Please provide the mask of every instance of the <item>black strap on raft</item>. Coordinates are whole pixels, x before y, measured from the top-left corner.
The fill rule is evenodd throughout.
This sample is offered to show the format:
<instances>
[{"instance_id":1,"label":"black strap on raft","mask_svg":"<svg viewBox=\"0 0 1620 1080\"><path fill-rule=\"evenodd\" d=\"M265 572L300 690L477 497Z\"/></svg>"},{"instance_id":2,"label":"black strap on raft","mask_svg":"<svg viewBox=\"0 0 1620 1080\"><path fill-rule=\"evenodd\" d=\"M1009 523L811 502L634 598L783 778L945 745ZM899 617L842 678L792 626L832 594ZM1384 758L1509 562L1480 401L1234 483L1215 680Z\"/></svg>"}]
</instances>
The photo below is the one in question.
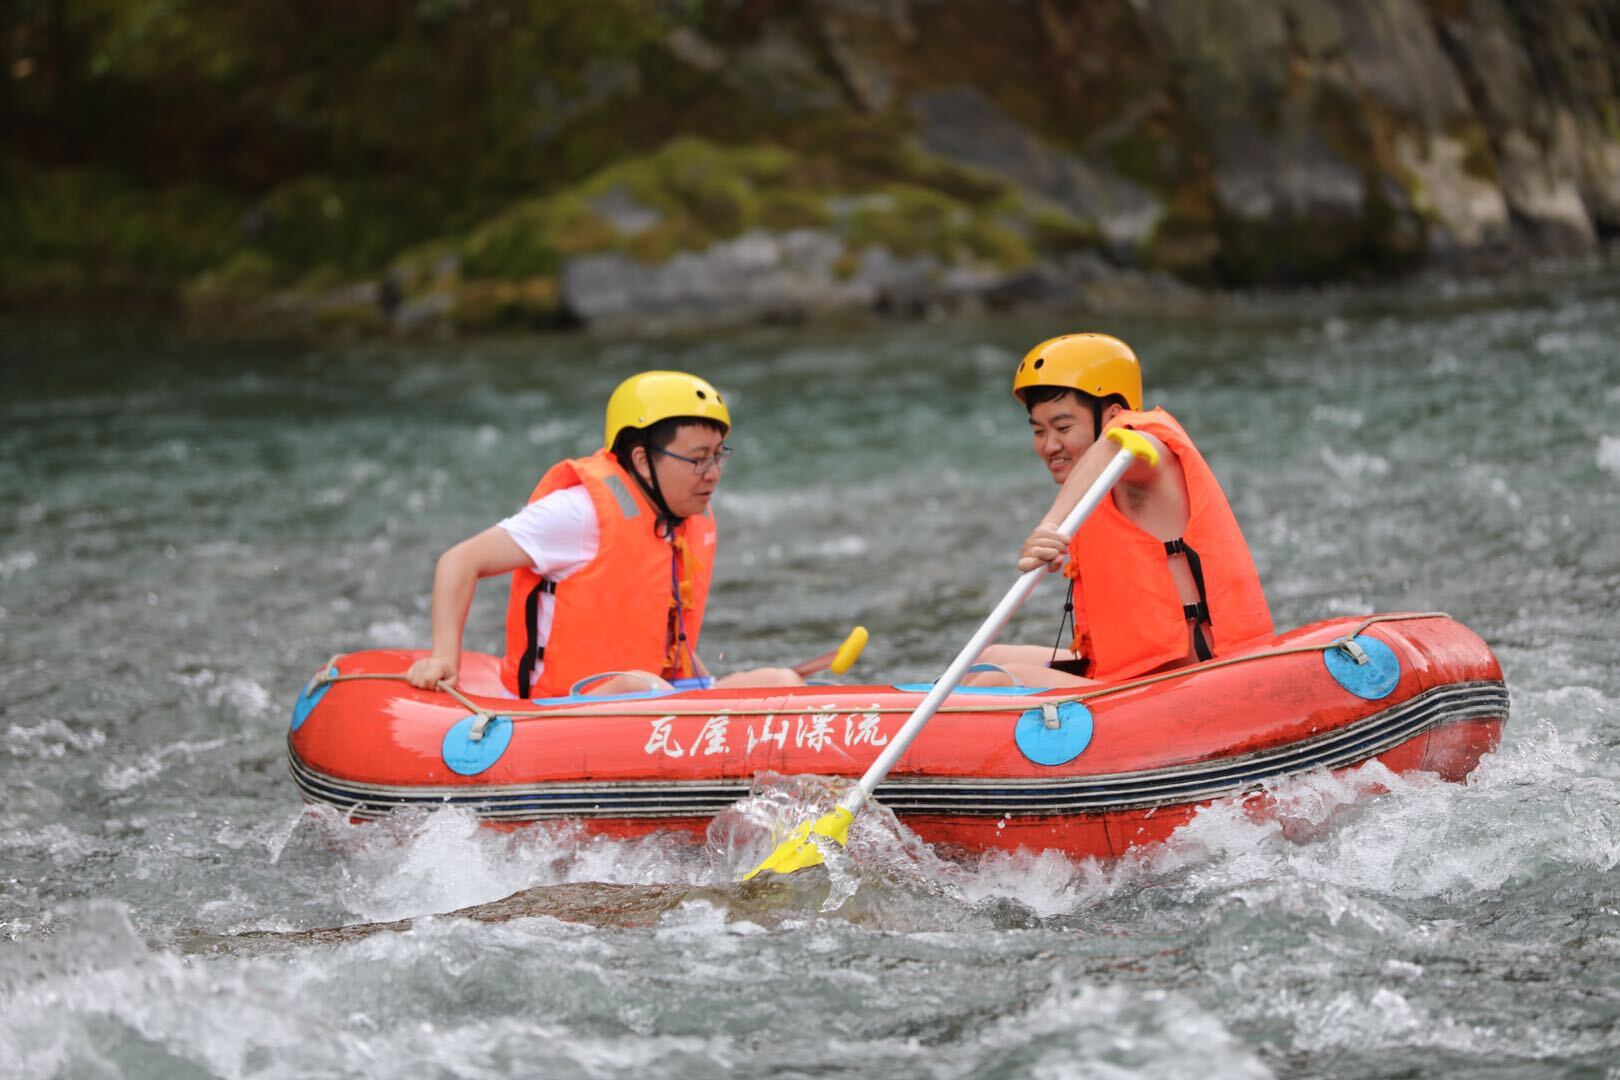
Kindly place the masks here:
<instances>
[{"instance_id":1,"label":"black strap on raft","mask_svg":"<svg viewBox=\"0 0 1620 1080\"><path fill-rule=\"evenodd\" d=\"M1059 659L1059 651L1066 627L1072 636L1074 629L1074 580L1070 579L1065 598L1063 612L1052 652L1052 659L1048 665L1051 669L1083 677L1090 664L1090 658L1068 659Z\"/></svg>"},{"instance_id":2,"label":"black strap on raft","mask_svg":"<svg viewBox=\"0 0 1620 1080\"><path fill-rule=\"evenodd\" d=\"M1183 606L1183 616L1192 623L1193 645L1197 659L1203 661L1213 659L1213 652L1203 630L1204 624L1212 624L1208 603L1207 591L1200 558L1197 552L1185 543L1183 538L1163 542L1167 557L1180 554L1185 556L1199 596L1198 603Z\"/></svg>"},{"instance_id":3,"label":"black strap on raft","mask_svg":"<svg viewBox=\"0 0 1620 1080\"><path fill-rule=\"evenodd\" d=\"M525 616L526 646L519 664L517 676L519 697L527 698L530 692L533 671L537 662L543 661L545 649L538 642L539 598L542 593L556 594L556 582L542 578L529 593L525 602Z\"/></svg>"}]
</instances>

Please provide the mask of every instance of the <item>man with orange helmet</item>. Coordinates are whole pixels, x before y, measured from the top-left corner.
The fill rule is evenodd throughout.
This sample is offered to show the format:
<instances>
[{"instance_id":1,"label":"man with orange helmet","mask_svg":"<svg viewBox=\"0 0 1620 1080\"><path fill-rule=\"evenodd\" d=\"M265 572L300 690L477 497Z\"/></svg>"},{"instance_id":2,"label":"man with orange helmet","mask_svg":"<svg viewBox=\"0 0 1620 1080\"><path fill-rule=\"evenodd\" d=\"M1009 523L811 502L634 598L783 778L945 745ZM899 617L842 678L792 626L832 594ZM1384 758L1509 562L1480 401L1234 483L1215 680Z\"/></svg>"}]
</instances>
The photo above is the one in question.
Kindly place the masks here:
<instances>
[{"instance_id":1,"label":"man with orange helmet","mask_svg":"<svg viewBox=\"0 0 1620 1080\"><path fill-rule=\"evenodd\" d=\"M1124 341L1101 333L1062 334L1034 346L1019 363L1011 388L1028 413L1036 451L1060 489L1049 512L1023 545L1017 567L1061 569L1070 582L1065 622L1072 616L1074 633L1066 648L1058 646L1004 645L987 648L981 659L1000 666L1023 685L1062 686L1093 680L1116 680L1195 663L1274 636L1271 618L1254 563L1232 511L1211 469L1179 423L1162 408L1143 411L1142 377L1138 358ZM1158 450L1158 465L1137 461L1068 543L1056 527L1102 473L1115 451L1102 433L1118 425L1138 431Z\"/></svg>"},{"instance_id":2,"label":"man with orange helmet","mask_svg":"<svg viewBox=\"0 0 1620 1080\"><path fill-rule=\"evenodd\" d=\"M448 549L437 562L432 603L432 652L409 667L409 683L427 690L459 674L462 633L478 579L511 573L502 683L519 698L565 696L580 681L607 671L635 677L597 685L596 692L643 688L647 685L704 686L711 681L696 652L715 553L716 530L709 505L731 450L723 442L732 422L721 394L704 379L682 372L648 371L624 380L608 399L604 447L587 457L562 461L546 472L520 512ZM804 681L790 669L759 669L720 680L726 685L788 685Z\"/></svg>"}]
</instances>

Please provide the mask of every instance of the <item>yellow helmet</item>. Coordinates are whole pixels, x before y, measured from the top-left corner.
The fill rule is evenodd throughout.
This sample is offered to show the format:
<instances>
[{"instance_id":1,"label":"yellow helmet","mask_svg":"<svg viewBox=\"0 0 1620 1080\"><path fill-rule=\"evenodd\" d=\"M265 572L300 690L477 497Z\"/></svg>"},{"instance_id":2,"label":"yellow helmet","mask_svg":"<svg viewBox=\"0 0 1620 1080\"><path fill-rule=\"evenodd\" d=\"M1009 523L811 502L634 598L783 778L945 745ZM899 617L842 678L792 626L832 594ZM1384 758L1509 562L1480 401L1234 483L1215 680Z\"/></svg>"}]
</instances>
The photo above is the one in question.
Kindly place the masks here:
<instances>
[{"instance_id":1,"label":"yellow helmet","mask_svg":"<svg viewBox=\"0 0 1620 1080\"><path fill-rule=\"evenodd\" d=\"M1141 410L1143 397L1140 365L1133 351L1122 341L1112 336L1096 333L1077 333L1054 337L1035 346L1022 359L1013 379L1013 393L1023 402L1023 391L1037 387L1058 387L1080 391L1098 398L1120 395L1132 411Z\"/></svg>"},{"instance_id":2,"label":"yellow helmet","mask_svg":"<svg viewBox=\"0 0 1620 1080\"><path fill-rule=\"evenodd\" d=\"M731 425L729 412L719 392L706 380L686 373L670 371L646 371L624 380L611 395L606 408L605 446L611 448L620 432L627 428L644 428L663 420L678 417L691 417L716 421L728 432Z\"/></svg>"}]
</instances>

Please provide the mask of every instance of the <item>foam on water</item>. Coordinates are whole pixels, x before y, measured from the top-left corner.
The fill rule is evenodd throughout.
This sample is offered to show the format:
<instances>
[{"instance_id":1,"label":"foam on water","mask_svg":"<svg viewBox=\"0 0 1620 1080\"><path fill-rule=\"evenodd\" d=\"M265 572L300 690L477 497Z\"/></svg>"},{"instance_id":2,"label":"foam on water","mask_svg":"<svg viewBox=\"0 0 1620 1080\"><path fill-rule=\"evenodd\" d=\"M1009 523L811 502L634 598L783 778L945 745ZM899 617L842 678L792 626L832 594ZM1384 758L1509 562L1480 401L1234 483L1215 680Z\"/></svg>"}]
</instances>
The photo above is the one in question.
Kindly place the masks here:
<instances>
[{"instance_id":1,"label":"foam on water","mask_svg":"<svg viewBox=\"0 0 1620 1080\"><path fill-rule=\"evenodd\" d=\"M1605 435L1600 438L1596 456L1597 464L1603 469L1612 474L1620 475L1620 437Z\"/></svg>"},{"instance_id":2,"label":"foam on water","mask_svg":"<svg viewBox=\"0 0 1620 1080\"><path fill-rule=\"evenodd\" d=\"M538 916L497 924L431 919L353 943L229 959L181 958L142 944L121 905L95 904L53 916L56 926L0 948L0 1049L28 1077L91 1069L203 1069L222 1075L441 1068L456 1075L495 1074L542 1052L560 1075L680 1074L765 1067L773 1060L818 1060L823 1067L968 1076L1001 1071L1050 1076L1268 1076L1272 1067L1254 1046L1273 1039L1299 1053L1364 1055L1399 1050L1471 1055L1484 1043L1522 1053L1531 1032L1522 1021L1487 1027L1431 1002L1430 971L1454 962L1468 928L1413 921L1404 905L1416 897L1474 904L1547 842L1545 818L1503 851L1480 821L1511 822L1530 776L1576 778L1590 768L1579 747L1548 724L1521 737L1466 786L1394 776L1376 767L1280 785L1265 815L1231 802L1212 805L1167 844L1108 864L1026 853L989 855L967 866L930 861L882 809L863 815L847 856L833 856L819 905L725 892L680 902L649 930L612 932ZM546 883L667 880L714 884L720 878L711 849L664 840L604 841L564 826L496 833L451 810L357 828L312 810L292 829L225 834L222 842L273 862L287 845L323 854L321 876L338 875L343 903L363 919L392 919L475 904ZM1218 1012L1182 987L1164 958L1199 941L1223 994ZM1606 1048L1601 1036L1537 1037L1546 1054L1577 1058ZM784 1014L813 1016L837 1041L775 1031ZM1612 868L1612 857L1574 849L1558 857ZM1034 917L1010 924L993 906L1009 901ZM963 928L1026 927L965 939ZM953 1047L948 1064L930 1048L943 1037ZM1414 853L1410 831L1422 829L1432 842Z\"/></svg>"},{"instance_id":3,"label":"foam on water","mask_svg":"<svg viewBox=\"0 0 1620 1080\"><path fill-rule=\"evenodd\" d=\"M946 863L877 805L819 870L737 884L765 834L836 795L802 779L762 788L707 836L602 840L566 823L496 832L452 810L354 826L329 811L300 809L284 763L287 708L313 669L331 653L378 643L425 647L433 556L522 502L548 456L588 449L610 387L643 366L704 371L728 392L739 450L716 504L724 535L702 647L711 661L789 663L826 650L856 621L874 632L857 677L878 682L933 678L1011 579L1010 555L1052 494L1006 388L1006 366L1046 332L1023 325L960 326L944 351L935 326L820 342L788 336L615 344L558 339L535 365L530 342L246 355L164 349L161 385L145 353L39 355L58 377L0 404L0 505L14 507L0 560L0 1070L25 1076L102 1075L630 1075L1080 1076L1601 1074L1620 1058L1620 744L1614 634L1620 364L1609 343L1620 309L1613 281L1500 296L1473 287L1413 300L1292 297L1300 311L1115 327L1150 360L1150 395L1174 405L1231 492L1282 628L1338 612L1447 609L1493 644L1507 671L1514 706L1504 745L1463 785L1369 768L1281 784L1256 801L1213 804L1166 844L1105 863L1017 851ZM1042 586L1007 637L1051 641L1058 591ZM499 646L504 594L486 587L474 607L467 646Z\"/></svg>"}]
</instances>

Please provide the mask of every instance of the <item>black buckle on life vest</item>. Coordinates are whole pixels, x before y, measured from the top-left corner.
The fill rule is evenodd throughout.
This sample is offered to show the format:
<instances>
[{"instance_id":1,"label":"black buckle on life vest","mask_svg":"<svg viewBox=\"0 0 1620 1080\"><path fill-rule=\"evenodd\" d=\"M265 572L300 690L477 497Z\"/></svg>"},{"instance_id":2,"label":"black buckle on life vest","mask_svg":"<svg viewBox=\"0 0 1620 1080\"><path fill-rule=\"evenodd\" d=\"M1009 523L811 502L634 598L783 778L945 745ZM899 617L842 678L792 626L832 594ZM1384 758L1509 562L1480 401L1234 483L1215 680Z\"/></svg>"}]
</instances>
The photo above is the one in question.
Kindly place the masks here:
<instances>
[{"instance_id":1,"label":"black buckle on life vest","mask_svg":"<svg viewBox=\"0 0 1620 1080\"><path fill-rule=\"evenodd\" d=\"M1200 558L1197 552L1185 543L1183 538L1163 542L1167 557L1180 554L1185 556L1200 600L1195 604L1183 605L1183 616L1191 622L1194 651L1199 662L1213 659L1213 652L1203 630L1204 624L1212 624L1208 603L1208 596Z\"/></svg>"},{"instance_id":2,"label":"black buckle on life vest","mask_svg":"<svg viewBox=\"0 0 1620 1080\"><path fill-rule=\"evenodd\" d=\"M1180 554L1185 556L1199 597L1196 617L1199 622L1212 622L1209 611L1207 590L1200 555L1180 538L1164 542L1164 547L1167 557ZM1195 617L1189 613L1188 618Z\"/></svg>"}]
</instances>

